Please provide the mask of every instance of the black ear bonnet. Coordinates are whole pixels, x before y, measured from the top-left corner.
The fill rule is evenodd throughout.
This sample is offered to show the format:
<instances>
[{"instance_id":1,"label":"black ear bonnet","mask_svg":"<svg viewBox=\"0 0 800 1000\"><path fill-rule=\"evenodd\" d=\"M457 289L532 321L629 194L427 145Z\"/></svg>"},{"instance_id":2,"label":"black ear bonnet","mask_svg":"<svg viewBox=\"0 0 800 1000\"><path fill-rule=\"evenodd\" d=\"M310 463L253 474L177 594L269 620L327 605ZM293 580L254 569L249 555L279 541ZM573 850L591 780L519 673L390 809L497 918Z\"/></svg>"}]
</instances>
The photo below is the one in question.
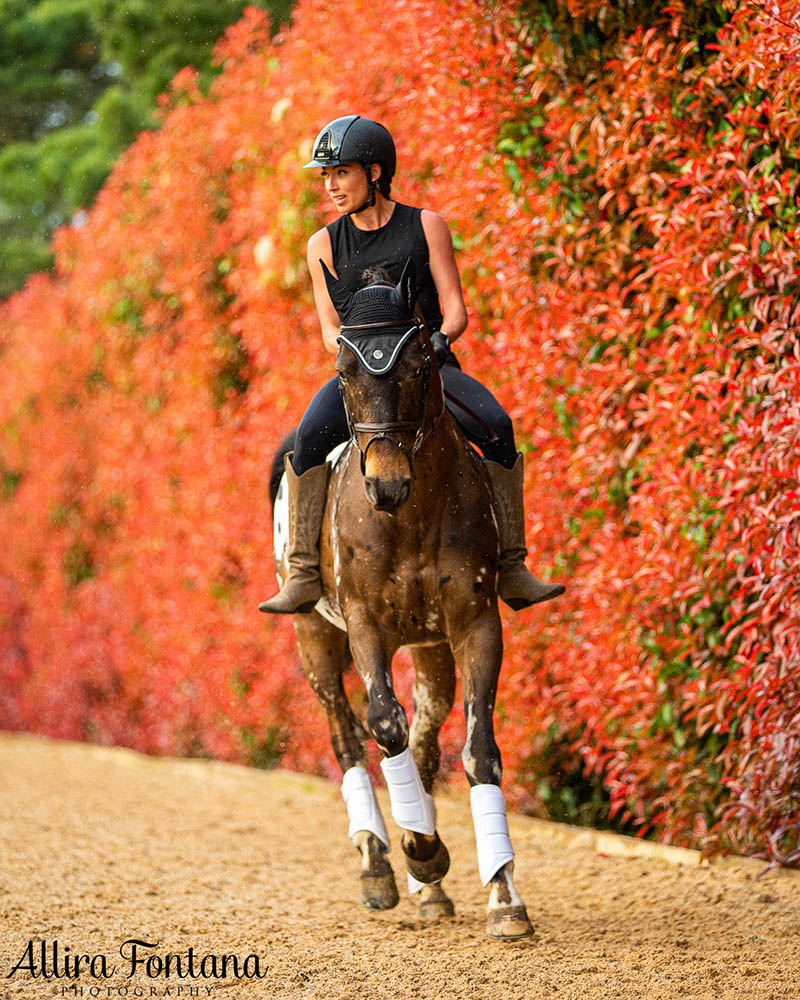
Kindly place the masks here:
<instances>
[{"instance_id":1,"label":"black ear bonnet","mask_svg":"<svg viewBox=\"0 0 800 1000\"><path fill-rule=\"evenodd\" d=\"M399 283L395 286L388 282L372 284L352 292L330 273L324 262L320 260L330 296L341 321L339 343L343 343L353 351L361 364L371 375L383 375L391 371L407 341L418 330L419 324L414 311L416 297L413 260L408 259Z\"/></svg>"}]
</instances>

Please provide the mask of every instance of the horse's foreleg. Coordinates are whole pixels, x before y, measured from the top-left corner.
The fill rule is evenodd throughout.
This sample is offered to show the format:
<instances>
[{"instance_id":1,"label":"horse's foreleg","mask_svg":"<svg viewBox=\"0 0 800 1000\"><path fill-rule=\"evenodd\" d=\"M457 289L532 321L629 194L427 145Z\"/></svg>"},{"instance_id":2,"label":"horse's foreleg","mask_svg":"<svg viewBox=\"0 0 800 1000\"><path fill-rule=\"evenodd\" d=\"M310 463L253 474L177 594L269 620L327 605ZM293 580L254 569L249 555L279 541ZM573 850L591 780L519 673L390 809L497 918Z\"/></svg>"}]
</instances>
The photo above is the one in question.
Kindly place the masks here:
<instances>
[{"instance_id":1,"label":"horse's foreleg","mask_svg":"<svg viewBox=\"0 0 800 1000\"><path fill-rule=\"evenodd\" d=\"M491 885L487 916L487 935L508 940L533 934L524 902L513 884L513 849L509 836L505 802L500 786L502 771L500 752L494 738L493 713L502 654L502 632L499 617L494 610L483 616L454 647L461 670L467 736L462 757L470 788L470 801L475 831L480 878L484 885Z\"/></svg>"},{"instance_id":2,"label":"horse's foreleg","mask_svg":"<svg viewBox=\"0 0 800 1000\"><path fill-rule=\"evenodd\" d=\"M349 660L346 634L314 614L295 617L295 625L303 668L312 690L325 711L328 719L332 748L343 773L342 790L349 818L348 834L361 854L361 895L363 904L372 909L388 909L397 905L399 898L393 872L387 857L389 838L366 768L366 731L353 712L343 687L342 674Z\"/></svg>"},{"instance_id":3,"label":"horse's foreleg","mask_svg":"<svg viewBox=\"0 0 800 1000\"><path fill-rule=\"evenodd\" d=\"M431 792L434 780L438 771L440 755L438 740L439 731L449 715L455 697L455 666L452 653L446 642L435 646L418 646L411 649L415 672L413 695L414 705L414 716L410 731L409 744L417 764L425 790Z\"/></svg>"},{"instance_id":4,"label":"horse's foreleg","mask_svg":"<svg viewBox=\"0 0 800 1000\"><path fill-rule=\"evenodd\" d=\"M388 860L386 846L381 839L369 831L361 830L351 838L361 854L362 862L360 877L361 893L361 901L368 909L383 910L394 908L399 903L399 896L393 870Z\"/></svg>"},{"instance_id":5,"label":"horse's foreleg","mask_svg":"<svg viewBox=\"0 0 800 1000\"><path fill-rule=\"evenodd\" d=\"M440 758L438 734L452 707L455 693L455 666L450 647L443 643L437 646L411 648L415 671L413 696L414 704L414 716L410 731L409 746L419 770L425 792L431 793ZM454 916L454 907L439 881L427 884L418 881L409 873L409 893L420 893L420 915L426 920ZM420 842L421 834L404 832L402 840L404 850L409 857L423 857L430 852L429 846Z\"/></svg>"},{"instance_id":6,"label":"horse's foreleg","mask_svg":"<svg viewBox=\"0 0 800 1000\"><path fill-rule=\"evenodd\" d=\"M327 715L332 748L343 773L356 766L365 766L367 756L366 745L367 734L352 710L343 685L343 673L349 662L346 634L323 619L316 612L309 615L295 616L294 622L303 670L311 688Z\"/></svg>"},{"instance_id":7,"label":"horse's foreleg","mask_svg":"<svg viewBox=\"0 0 800 1000\"><path fill-rule=\"evenodd\" d=\"M379 631L367 617L353 613L347 622L355 665L366 686L369 702L366 724L385 756L381 766L390 796L393 818L404 831L403 847L409 872L420 882L429 883L442 879L449 868L449 856L435 829L435 810L432 797L425 787L413 754L408 745L409 729L405 712L393 691L389 653L385 647Z\"/></svg>"}]
</instances>

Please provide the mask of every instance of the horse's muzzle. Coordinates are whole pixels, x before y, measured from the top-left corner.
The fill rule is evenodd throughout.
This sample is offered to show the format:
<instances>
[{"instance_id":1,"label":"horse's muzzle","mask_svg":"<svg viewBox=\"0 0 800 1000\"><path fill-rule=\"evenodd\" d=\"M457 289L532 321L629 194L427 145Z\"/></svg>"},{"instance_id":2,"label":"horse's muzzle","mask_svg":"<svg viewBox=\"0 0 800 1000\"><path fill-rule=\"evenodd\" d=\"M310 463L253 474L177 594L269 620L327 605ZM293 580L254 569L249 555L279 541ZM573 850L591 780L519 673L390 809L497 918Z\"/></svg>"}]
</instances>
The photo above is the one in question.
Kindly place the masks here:
<instances>
[{"instance_id":1,"label":"horse's muzzle","mask_svg":"<svg viewBox=\"0 0 800 1000\"><path fill-rule=\"evenodd\" d=\"M395 514L411 495L412 485L410 477L393 478L371 477L365 477L364 482L367 497L375 509L390 514Z\"/></svg>"}]
</instances>

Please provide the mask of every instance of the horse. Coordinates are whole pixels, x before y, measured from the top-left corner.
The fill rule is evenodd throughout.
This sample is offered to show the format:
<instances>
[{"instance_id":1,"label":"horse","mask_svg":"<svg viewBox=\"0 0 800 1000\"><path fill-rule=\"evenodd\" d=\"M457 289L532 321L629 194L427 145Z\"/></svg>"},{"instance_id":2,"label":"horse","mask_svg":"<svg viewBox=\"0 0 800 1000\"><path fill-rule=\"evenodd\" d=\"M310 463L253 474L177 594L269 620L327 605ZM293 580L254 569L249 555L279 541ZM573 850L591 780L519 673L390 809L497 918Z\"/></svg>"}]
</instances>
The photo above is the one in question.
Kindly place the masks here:
<instances>
[{"instance_id":1,"label":"horse","mask_svg":"<svg viewBox=\"0 0 800 1000\"><path fill-rule=\"evenodd\" d=\"M514 939L533 934L525 904L513 882L514 857L501 787L501 755L493 734L493 713L503 650L497 591L498 535L490 483L480 455L469 444L446 407L438 364L426 325L415 303L413 263L409 261L398 284L379 279L352 293L323 266L329 293L341 321L336 366L351 434L331 472L320 540L320 563L323 595L311 612L292 615L304 674L327 716L333 751L343 773L342 790L349 817L349 835L361 854L361 895L364 906L380 910L393 908L400 898L388 856L389 838L366 768L366 743L371 735L384 755L381 766L389 792L393 818L401 829L410 892L419 892L422 919L453 916L453 905L441 883L449 868L449 855L436 830L432 788L440 757L438 734L454 703L456 662L461 672L466 731L462 760L468 779L481 882L489 888L486 931L491 938ZM392 687L391 657L402 645L410 649L415 672L412 726ZM343 675L351 659L369 698L365 725L356 717L343 687ZM281 579L286 570L276 536L276 573ZM279 480L284 455L277 453L272 480Z\"/></svg>"}]
</instances>

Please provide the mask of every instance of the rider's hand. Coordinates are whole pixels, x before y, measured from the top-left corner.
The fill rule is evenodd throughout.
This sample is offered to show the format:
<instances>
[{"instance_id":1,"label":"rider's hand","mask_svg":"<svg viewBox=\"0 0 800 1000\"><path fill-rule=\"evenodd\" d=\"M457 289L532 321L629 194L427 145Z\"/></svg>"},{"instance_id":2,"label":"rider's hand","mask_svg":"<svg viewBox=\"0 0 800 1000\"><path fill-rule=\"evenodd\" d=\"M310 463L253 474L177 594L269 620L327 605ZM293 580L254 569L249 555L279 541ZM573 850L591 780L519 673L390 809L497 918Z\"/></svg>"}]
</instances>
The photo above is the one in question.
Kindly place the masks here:
<instances>
[{"instance_id":1,"label":"rider's hand","mask_svg":"<svg viewBox=\"0 0 800 1000\"><path fill-rule=\"evenodd\" d=\"M444 363L450 353L450 341L446 334L440 331L437 331L432 335L431 340L435 355L439 364Z\"/></svg>"}]
</instances>

